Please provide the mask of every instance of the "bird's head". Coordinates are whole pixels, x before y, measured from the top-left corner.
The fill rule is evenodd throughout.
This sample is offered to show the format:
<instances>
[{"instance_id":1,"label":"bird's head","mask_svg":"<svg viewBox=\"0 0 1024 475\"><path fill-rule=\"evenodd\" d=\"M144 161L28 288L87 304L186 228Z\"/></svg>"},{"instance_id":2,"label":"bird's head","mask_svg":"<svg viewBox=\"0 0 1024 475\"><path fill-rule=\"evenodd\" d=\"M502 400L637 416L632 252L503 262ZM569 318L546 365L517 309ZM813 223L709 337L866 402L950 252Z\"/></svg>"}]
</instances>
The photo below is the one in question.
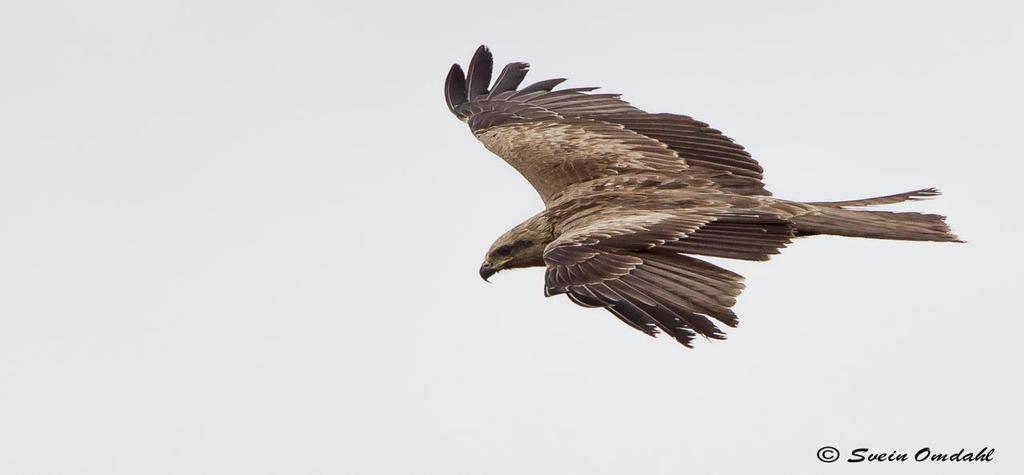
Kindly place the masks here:
<instances>
[{"instance_id":1,"label":"bird's head","mask_svg":"<svg viewBox=\"0 0 1024 475\"><path fill-rule=\"evenodd\" d=\"M544 226L539 226L531 221L527 221L499 237L490 247L480 268L480 276L486 281L497 272L507 269L540 266L544 266L543 255L544 249L551 240L551 232Z\"/></svg>"}]
</instances>

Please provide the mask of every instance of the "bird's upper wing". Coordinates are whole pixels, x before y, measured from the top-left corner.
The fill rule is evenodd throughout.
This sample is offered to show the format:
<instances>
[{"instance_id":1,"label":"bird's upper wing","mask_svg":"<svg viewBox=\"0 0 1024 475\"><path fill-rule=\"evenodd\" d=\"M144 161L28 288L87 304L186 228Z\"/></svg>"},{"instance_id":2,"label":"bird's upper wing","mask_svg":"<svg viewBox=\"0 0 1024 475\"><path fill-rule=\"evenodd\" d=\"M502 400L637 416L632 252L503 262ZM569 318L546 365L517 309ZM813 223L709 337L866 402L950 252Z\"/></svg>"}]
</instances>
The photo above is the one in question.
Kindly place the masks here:
<instances>
[{"instance_id":1,"label":"bird's upper wing","mask_svg":"<svg viewBox=\"0 0 1024 475\"><path fill-rule=\"evenodd\" d=\"M710 204L686 209L648 210L608 207L566 221L559 237L546 248L544 258L546 266L545 295L566 294L575 303L589 307L603 307L634 328L653 336L660 329L688 347L696 333L710 338L721 339L725 336L711 319L734 327L738 321L731 308L743 287L741 276L701 260L681 254L683 252L763 261L789 243L794 231L791 225L771 216L732 211L727 206Z\"/></svg>"},{"instance_id":2,"label":"bird's upper wing","mask_svg":"<svg viewBox=\"0 0 1024 475\"><path fill-rule=\"evenodd\" d=\"M605 176L642 172L676 176L687 175L710 179L715 185L739 194L768 195L762 182L762 169L742 147L706 124L683 115L647 113L621 100L617 94L592 94L596 88L553 89L565 79L544 80L519 89L529 67L527 63L509 63L491 85L493 59L488 49L481 45L471 61L466 75L458 64L452 66L445 84L445 100L451 112L469 125L472 132L492 151L514 166L534 187L546 203L566 186Z\"/></svg>"}]
</instances>

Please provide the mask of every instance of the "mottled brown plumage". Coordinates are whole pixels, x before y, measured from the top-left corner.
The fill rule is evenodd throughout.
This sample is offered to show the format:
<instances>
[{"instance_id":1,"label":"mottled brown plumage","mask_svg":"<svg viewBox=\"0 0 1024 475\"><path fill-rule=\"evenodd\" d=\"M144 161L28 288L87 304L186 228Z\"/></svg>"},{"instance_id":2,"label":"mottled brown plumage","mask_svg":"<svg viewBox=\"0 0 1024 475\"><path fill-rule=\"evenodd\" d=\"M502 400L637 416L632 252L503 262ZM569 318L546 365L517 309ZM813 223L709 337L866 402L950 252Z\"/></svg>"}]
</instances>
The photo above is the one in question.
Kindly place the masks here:
<instances>
[{"instance_id":1,"label":"mottled brown plumage","mask_svg":"<svg viewBox=\"0 0 1024 475\"><path fill-rule=\"evenodd\" d=\"M553 89L565 79L551 79L518 89L528 70L527 63L509 63L491 86L493 59L487 47L481 46L471 60L466 77L458 64L452 66L445 85L445 98L450 111L466 123L484 146L517 169L540 194L546 209L498 238L489 251L479 272L484 279L503 269L546 266L545 295L565 294L575 303L589 307L603 307L634 328L653 336L662 330L688 347L697 334L718 340L726 337L714 322L736 327L738 319L731 309L743 287L741 276L691 256L696 255L762 261L770 258L797 237L820 234L918 241L958 241L940 215L856 210L848 208L888 204L937 196L937 190L927 189L888 196L839 202L800 203L775 198L764 188L761 166L739 145L706 124L683 115L646 113L621 100L617 94L593 94L594 88Z\"/></svg>"}]
</instances>

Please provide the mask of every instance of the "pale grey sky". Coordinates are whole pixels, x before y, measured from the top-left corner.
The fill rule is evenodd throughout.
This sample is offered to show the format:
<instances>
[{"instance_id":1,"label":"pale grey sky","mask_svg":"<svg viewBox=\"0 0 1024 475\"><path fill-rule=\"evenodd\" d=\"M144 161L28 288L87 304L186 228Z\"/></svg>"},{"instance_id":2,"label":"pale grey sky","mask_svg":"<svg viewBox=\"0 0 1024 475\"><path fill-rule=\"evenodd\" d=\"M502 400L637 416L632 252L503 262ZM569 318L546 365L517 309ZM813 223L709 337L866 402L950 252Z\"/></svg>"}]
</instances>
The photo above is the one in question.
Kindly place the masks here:
<instances>
[{"instance_id":1,"label":"pale grey sky","mask_svg":"<svg viewBox=\"0 0 1024 475\"><path fill-rule=\"evenodd\" d=\"M1015 2L481 2L404 4L383 2L5 2L0 11L0 474L715 474L767 469L789 473L1015 473L1021 471L1020 309L1019 137L1022 123L1021 7ZM901 208L945 213L967 245L888 242L825 237L799 241L768 263L722 262L748 278L731 339L686 350L669 339L649 339L602 311L579 308L563 298L543 298L541 269L499 274L487 286L476 273L483 254L496 237L542 207L531 187L508 166L487 152L444 107L441 85L451 62L465 63L479 43L490 44L498 62L530 61L530 80L567 76L574 86L601 85L646 110L685 113L711 123L747 147L765 167L768 187L781 198L816 200L857 198L938 185L946 194L938 200ZM824 445L885 451L996 447L996 461L986 465L883 464L869 468L842 462L824 466L814 455Z\"/></svg>"}]
</instances>

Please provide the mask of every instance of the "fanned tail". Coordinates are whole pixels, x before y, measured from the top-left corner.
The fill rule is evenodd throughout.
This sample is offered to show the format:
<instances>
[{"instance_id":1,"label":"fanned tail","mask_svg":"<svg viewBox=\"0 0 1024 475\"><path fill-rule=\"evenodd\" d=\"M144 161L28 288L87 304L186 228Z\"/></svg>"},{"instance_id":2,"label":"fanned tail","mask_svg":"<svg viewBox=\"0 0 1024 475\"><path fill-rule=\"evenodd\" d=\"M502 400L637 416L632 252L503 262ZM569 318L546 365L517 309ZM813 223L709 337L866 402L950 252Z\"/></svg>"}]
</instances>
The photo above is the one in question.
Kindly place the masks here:
<instances>
[{"instance_id":1,"label":"fanned tail","mask_svg":"<svg viewBox=\"0 0 1024 475\"><path fill-rule=\"evenodd\" d=\"M816 211L793 219L797 229L797 236L804 236L822 234L880 239L918 241L964 242L952 233L945 221L945 216L912 212L893 212L854 210L832 207L821 207Z\"/></svg>"}]
</instances>

